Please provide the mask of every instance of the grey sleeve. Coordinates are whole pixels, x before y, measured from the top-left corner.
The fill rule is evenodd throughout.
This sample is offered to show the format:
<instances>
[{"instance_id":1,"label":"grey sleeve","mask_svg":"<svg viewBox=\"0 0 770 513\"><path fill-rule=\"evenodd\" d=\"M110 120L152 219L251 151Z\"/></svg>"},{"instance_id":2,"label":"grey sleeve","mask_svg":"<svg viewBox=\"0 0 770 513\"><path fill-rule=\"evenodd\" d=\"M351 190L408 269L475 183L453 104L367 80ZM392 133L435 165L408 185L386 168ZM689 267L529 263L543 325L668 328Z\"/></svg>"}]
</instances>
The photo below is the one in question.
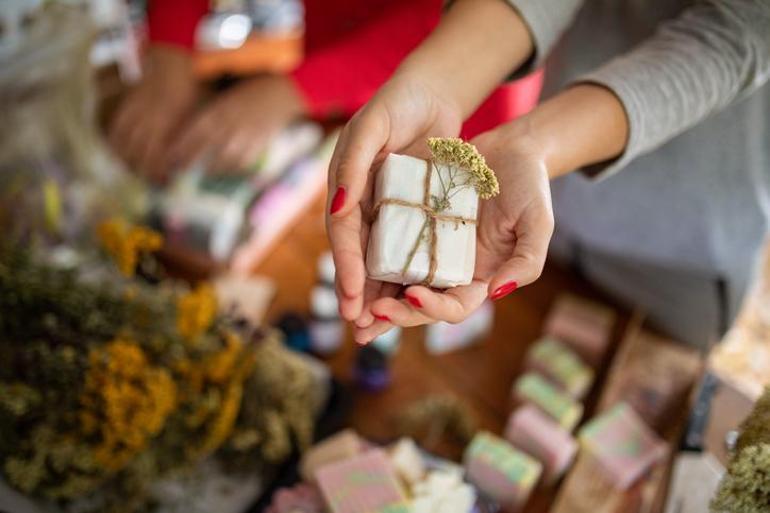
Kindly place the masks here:
<instances>
[{"instance_id":1,"label":"grey sleeve","mask_svg":"<svg viewBox=\"0 0 770 513\"><path fill-rule=\"evenodd\" d=\"M702 0L683 11L680 16L661 25L655 35L628 53L614 59L578 81L601 84L613 91L624 105L630 124L629 139L624 153L616 160L586 169L587 173L602 178L619 170L636 157L653 150L728 105L762 86L770 76L770 0Z\"/></svg>"},{"instance_id":2,"label":"grey sleeve","mask_svg":"<svg viewBox=\"0 0 770 513\"><path fill-rule=\"evenodd\" d=\"M524 74L541 65L561 36L570 25L582 4L584 0L507 0L510 5L518 12L527 26L532 36L535 48L533 58L521 69L516 71L516 75Z\"/></svg>"}]
</instances>

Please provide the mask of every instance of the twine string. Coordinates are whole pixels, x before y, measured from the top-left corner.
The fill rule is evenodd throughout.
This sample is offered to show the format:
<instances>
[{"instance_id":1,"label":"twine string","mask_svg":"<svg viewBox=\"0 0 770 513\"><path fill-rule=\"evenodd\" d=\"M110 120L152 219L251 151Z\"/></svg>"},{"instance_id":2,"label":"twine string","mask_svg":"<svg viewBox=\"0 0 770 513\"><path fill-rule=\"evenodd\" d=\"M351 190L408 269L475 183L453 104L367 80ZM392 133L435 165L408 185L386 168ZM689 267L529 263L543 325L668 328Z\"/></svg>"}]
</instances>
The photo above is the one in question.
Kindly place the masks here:
<instances>
[{"instance_id":1,"label":"twine string","mask_svg":"<svg viewBox=\"0 0 770 513\"><path fill-rule=\"evenodd\" d=\"M448 196L436 203L445 207L438 211L430 205L431 196L430 192L433 163L426 159L426 173L424 184L423 203L416 203L394 198L383 198L378 201L373 210L373 220L377 219L381 207L387 205L394 205L419 209L424 212L426 219L419 232L416 240L407 257L401 273L405 275L408 271L415 256L426 229L429 231L429 268L427 276L420 284L429 286L434 280L438 265L437 254L437 225L439 221L446 221L467 224L477 224L475 219L441 213L451 207ZM445 196L449 194L450 191L445 191Z\"/></svg>"}]
</instances>

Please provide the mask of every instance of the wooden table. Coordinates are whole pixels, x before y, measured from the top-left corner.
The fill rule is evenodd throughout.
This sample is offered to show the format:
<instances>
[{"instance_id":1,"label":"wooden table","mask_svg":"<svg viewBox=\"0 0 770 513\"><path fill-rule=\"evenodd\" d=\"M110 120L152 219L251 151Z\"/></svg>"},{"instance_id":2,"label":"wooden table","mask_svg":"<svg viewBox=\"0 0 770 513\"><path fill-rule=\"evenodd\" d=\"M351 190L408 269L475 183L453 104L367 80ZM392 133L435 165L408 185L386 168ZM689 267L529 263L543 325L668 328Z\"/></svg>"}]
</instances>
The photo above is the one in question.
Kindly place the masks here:
<instances>
[{"instance_id":1,"label":"wooden table","mask_svg":"<svg viewBox=\"0 0 770 513\"><path fill-rule=\"evenodd\" d=\"M349 336L339 352L326 360L335 377L353 388L353 407L349 424L365 437L382 442L392 440L398 433L394 418L410 403L432 394L449 394L464 402L476 418L480 428L500 434L510 411L509 394L513 379L519 374L526 348L540 335L542 322L557 294L566 291L607 302L597 291L571 273L549 263L538 281L495 304L495 321L493 331L487 339L470 348L440 356L428 355L423 343L423 328L406 329L399 349L391 363L392 385L382 392L372 393L357 389L352 383L351 371L357 346ZM271 255L257 269L258 274L271 277L277 284L277 296L268 314L268 321L274 321L287 310L309 312L309 291L316 280L316 265L319 255L328 249L324 227L323 204L320 200L275 248ZM555 492L546 490L538 492L526 510L545 512ZM442 447L443 456L458 459L462 449L457 447ZM621 322L616 324L616 341L629 317L621 312ZM589 398L589 410L593 399Z\"/></svg>"}]
</instances>

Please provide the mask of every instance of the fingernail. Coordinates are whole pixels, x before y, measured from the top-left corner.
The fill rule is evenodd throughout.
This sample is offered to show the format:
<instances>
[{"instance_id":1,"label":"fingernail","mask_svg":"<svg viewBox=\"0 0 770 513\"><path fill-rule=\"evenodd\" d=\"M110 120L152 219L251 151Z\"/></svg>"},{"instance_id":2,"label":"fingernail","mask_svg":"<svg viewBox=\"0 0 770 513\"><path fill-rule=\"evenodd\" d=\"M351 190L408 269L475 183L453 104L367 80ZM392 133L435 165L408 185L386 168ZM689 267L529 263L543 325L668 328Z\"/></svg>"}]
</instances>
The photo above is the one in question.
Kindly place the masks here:
<instances>
[{"instance_id":1,"label":"fingernail","mask_svg":"<svg viewBox=\"0 0 770 513\"><path fill-rule=\"evenodd\" d=\"M417 308L422 308L422 303L419 298L409 295L405 295L406 300L413 306Z\"/></svg>"},{"instance_id":2,"label":"fingernail","mask_svg":"<svg viewBox=\"0 0 770 513\"><path fill-rule=\"evenodd\" d=\"M491 295L490 298L495 301L500 299L506 296L515 291L518 287L517 282L513 281L510 281L497 288Z\"/></svg>"},{"instance_id":3,"label":"fingernail","mask_svg":"<svg viewBox=\"0 0 770 513\"><path fill-rule=\"evenodd\" d=\"M346 191L344 187L340 186L337 189L331 203L330 210L330 214L334 214L342 208L344 204L346 195Z\"/></svg>"},{"instance_id":4,"label":"fingernail","mask_svg":"<svg viewBox=\"0 0 770 513\"><path fill-rule=\"evenodd\" d=\"M385 315L373 314L374 318L381 321L389 322L392 320L387 316Z\"/></svg>"}]
</instances>

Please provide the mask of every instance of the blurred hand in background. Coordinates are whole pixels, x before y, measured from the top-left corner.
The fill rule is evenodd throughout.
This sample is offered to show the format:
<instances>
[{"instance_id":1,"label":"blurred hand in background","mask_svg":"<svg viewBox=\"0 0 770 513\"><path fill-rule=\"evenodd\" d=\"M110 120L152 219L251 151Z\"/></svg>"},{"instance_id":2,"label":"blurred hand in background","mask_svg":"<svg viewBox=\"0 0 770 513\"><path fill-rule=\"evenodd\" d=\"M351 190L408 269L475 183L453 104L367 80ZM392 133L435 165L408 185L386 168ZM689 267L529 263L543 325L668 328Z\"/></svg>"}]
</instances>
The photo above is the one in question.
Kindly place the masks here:
<instances>
[{"instance_id":1,"label":"blurred hand in background","mask_svg":"<svg viewBox=\"0 0 770 513\"><path fill-rule=\"evenodd\" d=\"M113 148L126 163L149 178L159 182L167 173L167 151L172 138L182 123L190 114L199 100L201 92L193 73L192 60L189 52L170 46L152 46L145 57L142 81L128 93L112 120L109 130L109 141Z\"/></svg>"},{"instance_id":2,"label":"blurred hand in background","mask_svg":"<svg viewBox=\"0 0 770 513\"><path fill-rule=\"evenodd\" d=\"M198 158L207 158L208 169L215 171L233 171L246 169L254 165L270 139L296 119L306 112L302 97L290 78L280 75L270 75L249 79L241 82L219 95L197 112L174 138L169 148L167 165L177 169L184 168Z\"/></svg>"},{"instance_id":3,"label":"blurred hand in background","mask_svg":"<svg viewBox=\"0 0 770 513\"><path fill-rule=\"evenodd\" d=\"M203 89L195 77L189 52L168 46L157 46L148 51L143 79L128 95L119 108L110 127L110 142L117 153L134 169L155 182L164 182L172 172L183 169L199 158L207 158L207 168L214 171L235 171L245 169L255 164L261 152L272 137L305 112L303 99L290 78L280 75L264 76L243 80L202 105Z\"/></svg>"}]
</instances>

